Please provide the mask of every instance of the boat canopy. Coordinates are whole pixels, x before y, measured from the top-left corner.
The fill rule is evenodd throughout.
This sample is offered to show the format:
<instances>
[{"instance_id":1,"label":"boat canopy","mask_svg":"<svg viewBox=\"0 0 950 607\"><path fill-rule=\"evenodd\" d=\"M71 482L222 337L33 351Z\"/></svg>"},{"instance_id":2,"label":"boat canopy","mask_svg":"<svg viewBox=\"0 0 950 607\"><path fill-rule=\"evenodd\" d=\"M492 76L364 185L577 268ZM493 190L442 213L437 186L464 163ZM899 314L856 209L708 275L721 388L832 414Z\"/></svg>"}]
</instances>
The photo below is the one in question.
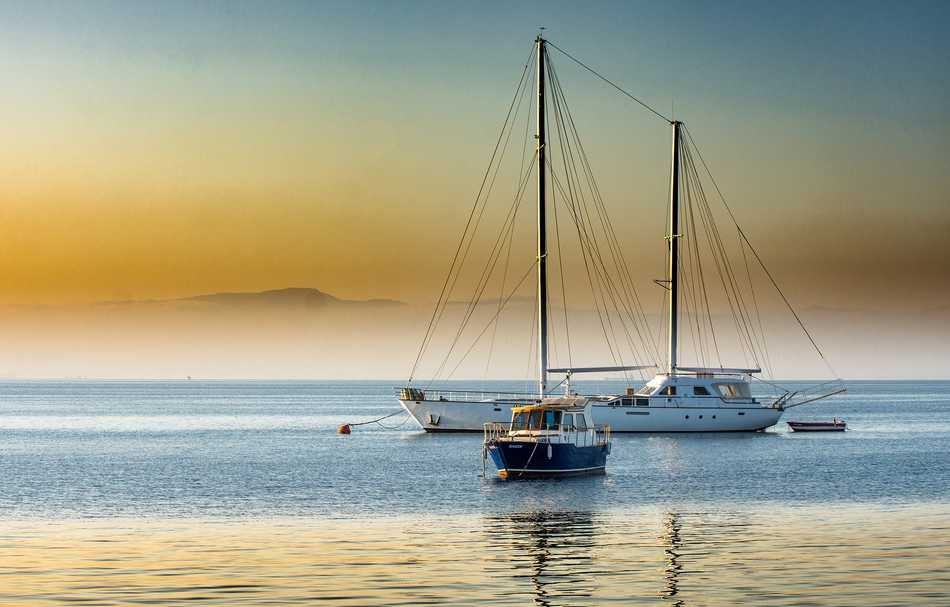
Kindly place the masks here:
<instances>
[{"instance_id":1,"label":"boat canopy","mask_svg":"<svg viewBox=\"0 0 950 607\"><path fill-rule=\"evenodd\" d=\"M543 399L541 403L511 408L514 414L520 413L537 411L542 410L558 410L582 408L587 404L588 399L584 397L553 397Z\"/></svg>"}]
</instances>

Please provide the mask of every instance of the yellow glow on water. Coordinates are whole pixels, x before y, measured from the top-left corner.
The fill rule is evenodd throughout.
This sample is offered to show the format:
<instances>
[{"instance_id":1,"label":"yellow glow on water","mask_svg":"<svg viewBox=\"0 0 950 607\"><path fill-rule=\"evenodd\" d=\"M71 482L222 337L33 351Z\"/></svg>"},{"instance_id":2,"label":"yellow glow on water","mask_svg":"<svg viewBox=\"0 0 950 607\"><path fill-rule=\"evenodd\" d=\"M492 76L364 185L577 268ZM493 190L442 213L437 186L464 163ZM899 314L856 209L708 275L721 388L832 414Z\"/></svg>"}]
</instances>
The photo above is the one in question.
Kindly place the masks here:
<instances>
[{"instance_id":1,"label":"yellow glow on water","mask_svg":"<svg viewBox=\"0 0 950 607\"><path fill-rule=\"evenodd\" d=\"M413 517L350 520L296 519L209 521L196 520L12 522L5 524L0 549L0 601L5 605L56 605L83 601L107 604L188 602L193 605L287 604L317 601L333 605L488 604L598 605L602 604L755 605L932 604L950 591L947 574L950 516L941 506L918 506L889 510L876 507L795 508L763 506L757 511L664 511L647 509L622 513L536 512L468 517Z\"/></svg>"}]
</instances>

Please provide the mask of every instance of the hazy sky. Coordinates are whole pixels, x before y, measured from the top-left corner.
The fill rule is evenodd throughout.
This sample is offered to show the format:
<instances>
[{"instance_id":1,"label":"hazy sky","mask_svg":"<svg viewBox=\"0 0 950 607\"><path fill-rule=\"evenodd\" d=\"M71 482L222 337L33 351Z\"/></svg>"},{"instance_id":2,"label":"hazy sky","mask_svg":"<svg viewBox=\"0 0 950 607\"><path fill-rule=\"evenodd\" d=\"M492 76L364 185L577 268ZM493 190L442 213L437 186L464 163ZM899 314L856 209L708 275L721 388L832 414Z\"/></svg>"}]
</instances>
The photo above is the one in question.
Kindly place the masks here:
<instances>
[{"instance_id":1,"label":"hazy sky","mask_svg":"<svg viewBox=\"0 0 950 607\"><path fill-rule=\"evenodd\" d=\"M946 305L950 279L950 3L594 3L444 3L4 2L0 12L0 303L68 303L120 298L171 297L205 292L311 286L345 297L389 297L424 303L434 298L538 25L550 39L658 107L686 120L749 234L798 304L912 310ZM669 127L555 56L612 213L637 265L637 279L647 283L660 271Z\"/></svg>"}]
</instances>

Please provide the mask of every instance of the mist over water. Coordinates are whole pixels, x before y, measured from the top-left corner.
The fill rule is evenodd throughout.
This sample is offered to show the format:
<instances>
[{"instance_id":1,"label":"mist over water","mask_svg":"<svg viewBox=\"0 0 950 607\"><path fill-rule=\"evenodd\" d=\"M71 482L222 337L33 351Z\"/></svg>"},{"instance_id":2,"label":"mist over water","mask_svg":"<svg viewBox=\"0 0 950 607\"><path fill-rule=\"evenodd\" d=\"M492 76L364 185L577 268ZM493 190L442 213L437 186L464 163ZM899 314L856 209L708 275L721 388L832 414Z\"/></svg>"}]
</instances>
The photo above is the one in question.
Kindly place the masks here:
<instances>
[{"instance_id":1,"label":"mist over water","mask_svg":"<svg viewBox=\"0 0 950 607\"><path fill-rule=\"evenodd\" d=\"M480 461L480 435L426 435L400 416L357 428L350 437L334 433L338 423L372 420L398 408L390 382L10 381L0 383L0 603L21 605L172 603L220 605L318 601L340 605L491 604L593 605L604 604L940 604L950 594L950 508L950 382L850 382L847 395L788 412L779 425L761 434L616 435L606 476L555 481L502 482ZM787 432L784 419L826 419L836 415L848 420L848 433L799 435ZM617 391L624 384L588 381L581 391ZM518 382L485 382L486 389L523 389Z\"/></svg>"}]
</instances>

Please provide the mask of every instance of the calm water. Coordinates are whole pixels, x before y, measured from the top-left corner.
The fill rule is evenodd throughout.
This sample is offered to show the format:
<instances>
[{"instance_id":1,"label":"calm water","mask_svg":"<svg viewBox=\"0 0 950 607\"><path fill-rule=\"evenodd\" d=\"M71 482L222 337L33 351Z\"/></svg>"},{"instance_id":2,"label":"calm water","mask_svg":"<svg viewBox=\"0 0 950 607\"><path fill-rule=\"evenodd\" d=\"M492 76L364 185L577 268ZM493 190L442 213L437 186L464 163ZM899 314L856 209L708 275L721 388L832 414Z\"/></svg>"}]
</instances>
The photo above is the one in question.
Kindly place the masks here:
<instances>
[{"instance_id":1,"label":"calm water","mask_svg":"<svg viewBox=\"0 0 950 607\"><path fill-rule=\"evenodd\" d=\"M758 434L616 436L606 476L558 481L501 482L482 475L479 435L426 435L398 416L340 437L336 425L373 419L396 409L390 382L7 382L0 383L0 604L289 604L318 601L330 604L532 604L552 605L643 604L950 605L950 398L950 382L849 382L849 394L785 414L793 419L846 418L849 433L794 435L781 426ZM590 384L581 388L617 390L618 385ZM499 389L524 387L496 382L484 386Z\"/></svg>"}]
</instances>

